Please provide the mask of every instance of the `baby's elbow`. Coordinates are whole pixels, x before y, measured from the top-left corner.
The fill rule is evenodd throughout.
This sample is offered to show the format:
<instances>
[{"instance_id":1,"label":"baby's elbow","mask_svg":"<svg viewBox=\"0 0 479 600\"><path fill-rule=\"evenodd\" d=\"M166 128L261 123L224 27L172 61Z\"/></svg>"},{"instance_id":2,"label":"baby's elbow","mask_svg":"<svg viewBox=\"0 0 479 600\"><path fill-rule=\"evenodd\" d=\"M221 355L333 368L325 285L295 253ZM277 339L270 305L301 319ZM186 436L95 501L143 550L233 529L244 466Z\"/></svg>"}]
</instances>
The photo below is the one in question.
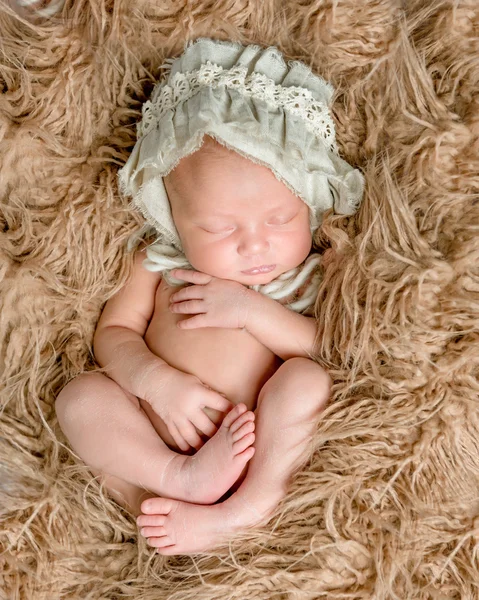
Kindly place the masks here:
<instances>
[{"instance_id":1,"label":"baby's elbow","mask_svg":"<svg viewBox=\"0 0 479 600\"><path fill-rule=\"evenodd\" d=\"M93 337L92 348L94 357L97 363L102 367L109 362L121 344L127 341L131 341L142 337L140 333L129 327L121 325L107 325L105 326L98 326Z\"/></svg>"}]
</instances>

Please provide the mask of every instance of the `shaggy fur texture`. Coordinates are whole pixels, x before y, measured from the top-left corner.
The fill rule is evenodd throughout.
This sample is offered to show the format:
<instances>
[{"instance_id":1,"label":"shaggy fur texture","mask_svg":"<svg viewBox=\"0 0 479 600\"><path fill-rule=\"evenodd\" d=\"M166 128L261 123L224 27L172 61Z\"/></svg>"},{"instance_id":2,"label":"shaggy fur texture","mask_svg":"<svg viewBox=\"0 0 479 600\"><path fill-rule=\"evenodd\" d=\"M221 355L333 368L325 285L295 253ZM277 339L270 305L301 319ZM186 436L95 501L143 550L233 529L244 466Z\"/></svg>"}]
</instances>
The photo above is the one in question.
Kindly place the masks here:
<instances>
[{"instance_id":1,"label":"shaggy fur texture","mask_svg":"<svg viewBox=\"0 0 479 600\"><path fill-rule=\"evenodd\" d=\"M69 0L58 17L29 26L4 5L0 12L0 130L2 218L0 273L2 284L0 321L2 376L0 447L0 597L12 600L120 599L157 600L463 599L478 598L479 504L478 340L479 336L479 13L476 0L333 0L167 0L148 3L135 0ZM307 466L294 477L289 494L269 523L208 556L165 558L153 554L138 536L134 520L107 497L65 443L54 414L54 398L70 378L95 366L90 346L103 303L126 282L132 266L123 244L139 222L118 194L116 174L135 142L135 122L166 57L180 53L185 40L204 35L279 46L288 57L305 60L337 87L334 111L340 148L349 162L363 169L367 179L367 195L356 219L328 217L319 241L335 250L317 301L320 333L317 356L335 378L334 397L315 436L315 449Z\"/></svg>"}]
</instances>

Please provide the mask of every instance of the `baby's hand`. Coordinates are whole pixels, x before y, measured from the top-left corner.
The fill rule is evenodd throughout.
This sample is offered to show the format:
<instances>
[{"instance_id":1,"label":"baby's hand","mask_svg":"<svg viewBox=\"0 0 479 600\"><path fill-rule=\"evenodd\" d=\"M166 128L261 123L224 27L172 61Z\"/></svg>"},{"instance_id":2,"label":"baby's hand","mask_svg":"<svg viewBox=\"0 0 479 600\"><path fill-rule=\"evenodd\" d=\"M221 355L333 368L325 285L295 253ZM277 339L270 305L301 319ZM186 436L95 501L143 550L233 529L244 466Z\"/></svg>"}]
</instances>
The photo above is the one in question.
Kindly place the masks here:
<instances>
[{"instance_id":1,"label":"baby's hand","mask_svg":"<svg viewBox=\"0 0 479 600\"><path fill-rule=\"evenodd\" d=\"M184 329L190 329L208 327L233 328L245 328L251 301L250 290L238 282L216 278L202 272L180 269L174 269L171 273L173 277L195 285L183 288L170 296L170 310L175 313L196 315L178 322L178 327Z\"/></svg>"},{"instance_id":2,"label":"baby's hand","mask_svg":"<svg viewBox=\"0 0 479 600\"><path fill-rule=\"evenodd\" d=\"M183 372L173 368L169 368L158 371L158 377L153 377L148 390L144 398L165 423L169 432L180 449L187 452L192 447L198 450L204 443L196 429L208 437L212 437L217 431L217 427L202 409L208 407L227 414L235 405L219 393L210 388L194 375Z\"/></svg>"}]
</instances>

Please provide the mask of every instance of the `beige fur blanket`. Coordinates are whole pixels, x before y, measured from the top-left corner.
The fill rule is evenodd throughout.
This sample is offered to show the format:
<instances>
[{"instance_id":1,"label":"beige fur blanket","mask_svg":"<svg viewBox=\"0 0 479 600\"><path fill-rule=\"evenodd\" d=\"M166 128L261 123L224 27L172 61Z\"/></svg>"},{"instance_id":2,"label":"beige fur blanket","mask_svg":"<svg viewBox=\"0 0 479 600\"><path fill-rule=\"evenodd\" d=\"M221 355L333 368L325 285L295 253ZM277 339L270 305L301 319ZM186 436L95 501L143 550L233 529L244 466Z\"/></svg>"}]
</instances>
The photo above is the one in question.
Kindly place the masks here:
<instances>
[{"instance_id":1,"label":"beige fur blanket","mask_svg":"<svg viewBox=\"0 0 479 600\"><path fill-rule=\"evenodd\" d=\"M124 599L149 600L473 599L479 597L479 383L479 8L476 0L155 0L67 0L62 15L30 27L0 3L0 154L1 232L0 597L7 600ZM289 58L305 60L337 87L334 109L339 145L347 160L364 171L367 181L366 198L356 219L327 218L321 240L335 250L317 300L321 337L317 357L335 379L333 398L315 437L315 451L305 468L294 477L289 494L267 525L215 553L193 557L160 557L139 540L133 518L107 498L82 464L70 451L55 419L54 398L69 379L94 365L91 347L93 330L104 302L126 282L132 265L123 244L138 222L118 194L116 174L132 147L141 103L147 98L164 57L180 53L186 40L204 35L279 46Z\"/></svg>"}]
</instances>

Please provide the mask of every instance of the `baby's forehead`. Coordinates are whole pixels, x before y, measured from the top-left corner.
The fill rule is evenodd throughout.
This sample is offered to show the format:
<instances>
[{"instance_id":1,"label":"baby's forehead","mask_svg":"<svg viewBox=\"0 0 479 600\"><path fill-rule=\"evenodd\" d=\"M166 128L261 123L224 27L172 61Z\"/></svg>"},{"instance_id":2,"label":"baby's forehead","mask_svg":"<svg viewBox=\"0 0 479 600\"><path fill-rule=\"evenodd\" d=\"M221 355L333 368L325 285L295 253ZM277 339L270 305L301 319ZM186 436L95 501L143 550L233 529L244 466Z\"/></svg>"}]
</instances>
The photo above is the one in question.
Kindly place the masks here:
<instances>
[{"instance_id":1,"label":"baby's forehead","mask_svg":"<svg viewBox=\"0 0 479 600\"><path fill-rule=\"evenodd\" d=\"M291 206L299 207L303 202L284 182L279 180L272 170L228 149L216 150L219 145L216 141L207 145L191 155L185 157L167 177L168 182L173 188L174 194L184 209L214 215L227 210L233 214L248 209L255 212L278 210L283 211Z\"/></svg>"},{"instance_id":2,"label":"baby's forehead","mask_svg":"<svg viewBox=\"0 0 479 600\"><path fill-rule=\"evenodd\" d=\"M227 198L220 198L216 199L210 196L205 196L199 194L192 194L184 205L187 214L196 217L219 218L226 218L237 216L247 216L251 215L269 217L283 215L290 212L295 213L301 208L308 210L307 206L303 201L296 197L281 197L277 195L252 197L245 197L241 196L237 197L233 194Z\"/></svg>"},{"instance_id":3,"label":"baby's forehead","mask_svg":"<svg viewBox=\"0 0 479 600\"><path fill-rule=\"evenodd\" d=\"M205 184L212 185L230 180L249 178L276 186L277 181L271 169L267 166L259 163L248 156L239 153L221 144L208 136L204 136L203 145L193 153L182 158L177 165L170 173L170 177L181 186L192 184Z\"/></svg>"}]
</instances>

